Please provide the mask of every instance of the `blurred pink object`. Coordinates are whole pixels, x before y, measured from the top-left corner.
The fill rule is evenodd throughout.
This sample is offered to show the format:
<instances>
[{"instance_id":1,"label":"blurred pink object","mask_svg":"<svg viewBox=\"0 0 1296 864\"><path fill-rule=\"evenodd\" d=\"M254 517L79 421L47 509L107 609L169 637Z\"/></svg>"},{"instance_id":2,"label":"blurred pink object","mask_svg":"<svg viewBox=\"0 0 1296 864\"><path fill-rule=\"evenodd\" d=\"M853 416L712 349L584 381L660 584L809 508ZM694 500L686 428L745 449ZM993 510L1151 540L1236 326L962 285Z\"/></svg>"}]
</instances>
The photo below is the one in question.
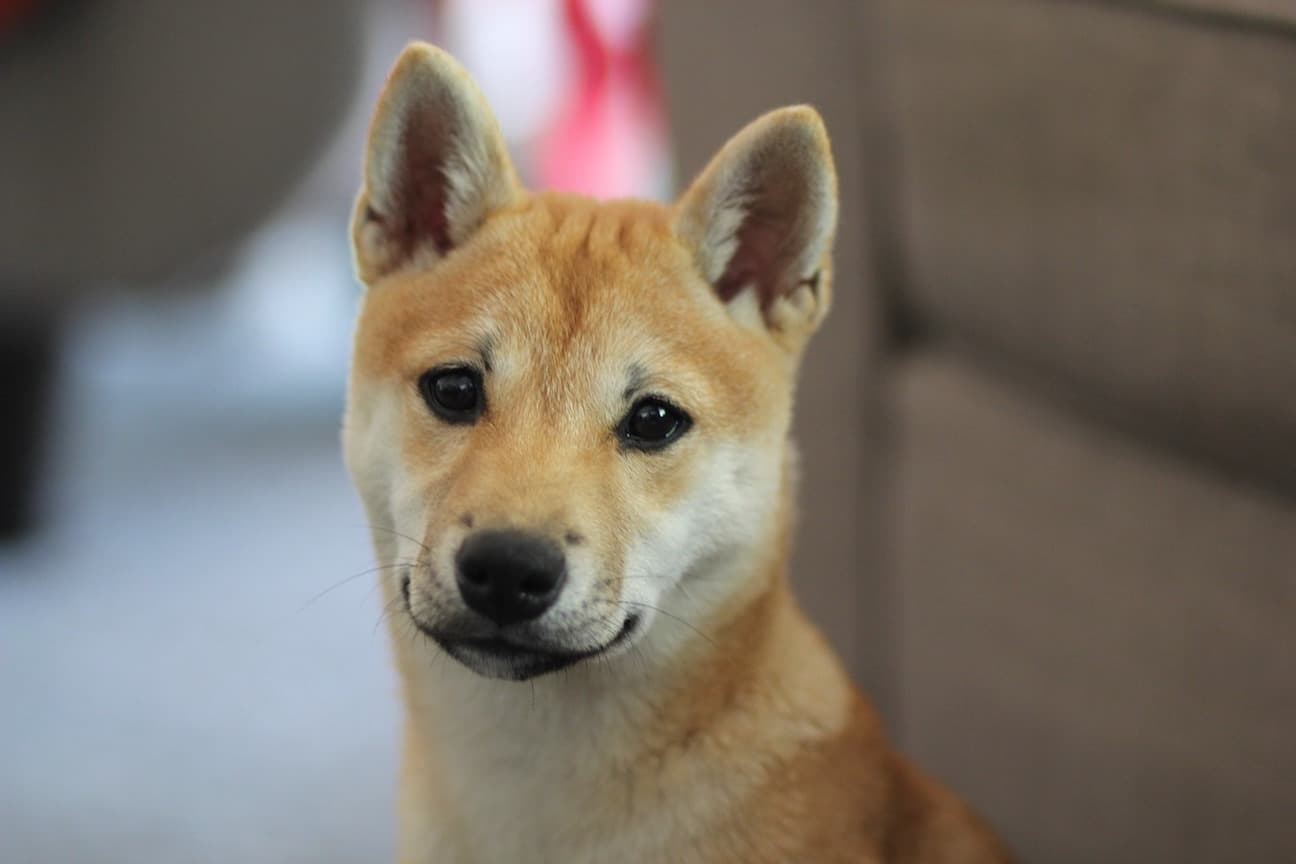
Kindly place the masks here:
<instances>
[{"instance_id":1,"label":"blurred pink object","mask_svg":"<svg viewBox=\"0 0 1296 864\"><path fill-rule=\"evenodd\" d=\"M541 187L599 197L662 197L670 191L670 173L664 115L649 51L649 23L653 0L565 0L564 17L574 62L569 89L553 121L537 142L535 153L535 178Z\"/></svg>"}]
</instances>

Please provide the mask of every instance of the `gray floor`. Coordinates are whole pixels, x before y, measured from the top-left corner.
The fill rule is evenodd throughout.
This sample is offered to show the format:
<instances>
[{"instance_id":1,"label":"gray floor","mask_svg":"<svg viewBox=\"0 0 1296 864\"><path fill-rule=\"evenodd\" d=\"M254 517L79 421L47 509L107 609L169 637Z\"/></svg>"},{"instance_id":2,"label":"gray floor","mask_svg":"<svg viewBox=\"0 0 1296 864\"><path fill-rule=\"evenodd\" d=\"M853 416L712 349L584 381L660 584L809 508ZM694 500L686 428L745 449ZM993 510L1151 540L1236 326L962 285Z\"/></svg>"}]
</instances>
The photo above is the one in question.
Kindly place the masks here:
<instances>
[{"instance_id":1,"label":"gray floor","mask_svg":"<svg viewBox=\"0 0 1296 864\"><path fill-rule=\"evenodd\" d=\"M360 575L310 603L317 593L372 565L363 518L340 463L337 433L350 311L355 297L334 225L305 222L281 227L221 291L166 302L118 301L87 315L71 329L51 465L47 528L29 544L0 548L0 863L79 862L352 862L390 860L397 703L372 575ZM284 309L282 262L288 260L300 285L333 295L305 310Z\"/></svg>"}]
</instances>

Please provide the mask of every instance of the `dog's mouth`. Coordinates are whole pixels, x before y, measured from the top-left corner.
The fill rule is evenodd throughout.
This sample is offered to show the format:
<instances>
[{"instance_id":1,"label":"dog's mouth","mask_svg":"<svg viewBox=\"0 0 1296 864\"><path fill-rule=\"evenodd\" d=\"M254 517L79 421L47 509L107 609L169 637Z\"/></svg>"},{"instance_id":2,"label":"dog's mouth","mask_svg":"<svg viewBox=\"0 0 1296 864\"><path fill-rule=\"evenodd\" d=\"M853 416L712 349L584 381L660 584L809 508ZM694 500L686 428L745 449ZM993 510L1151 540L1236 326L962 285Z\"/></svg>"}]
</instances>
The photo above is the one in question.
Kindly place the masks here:
<instances>
[{"instance_id":1,"label":"dog's mouth","mask_svg":"<svg viewBox=\"0 0 1296 864\"><path fill-rule=\"evenodd\" d=\"M535 645L518 644L503 637L471 638L444 637L418 625L452 657L479 674L495 677L523 680L554 672L607 652L628 639L638 625L639 617L632 615L627 617L617 635L605 644L590 649L571 651Z\"/></svg>"},{"instance_id":2,"label":"dog's mouth","mask_svg":"<svg viewBox=\"0 0 1296 864\"><path fill-rule=\"evenodd\" d=\"M410 604L410 579L404 578L401 585L407 612L417 628L454 659L478 674L488 677L521 681L557 671L610 651L628 640L640 624L640 615L629 614L615 636L603 644L592 648L573 650L543 644L528 640L512 639L504 635L476 636L447 633L427 625L414 613Z\"/></svg>"}]
</instances>

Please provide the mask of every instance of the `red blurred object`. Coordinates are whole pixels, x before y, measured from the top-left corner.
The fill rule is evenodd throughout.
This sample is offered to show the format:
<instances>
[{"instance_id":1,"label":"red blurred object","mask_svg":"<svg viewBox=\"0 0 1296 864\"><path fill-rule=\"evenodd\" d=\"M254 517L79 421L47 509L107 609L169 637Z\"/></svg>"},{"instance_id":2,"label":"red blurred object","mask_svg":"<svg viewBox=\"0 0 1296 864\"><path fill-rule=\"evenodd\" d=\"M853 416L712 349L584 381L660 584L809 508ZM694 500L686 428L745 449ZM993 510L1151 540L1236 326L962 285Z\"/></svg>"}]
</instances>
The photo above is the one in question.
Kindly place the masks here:
<instances>
[{"instance_id":1,"label":"red blurred object","mask_svg":"<svg viewBox=\"0 0 1296 864\"><path fill-rule=\"evenodd\" d=\"M649 23L653 0L564 0L564 12L576 64L573 91L537 147L537 180L547 188L601 197L650 196L664 193L668 184L664 115L650 55Z\"/></svg>"}]
</instances>

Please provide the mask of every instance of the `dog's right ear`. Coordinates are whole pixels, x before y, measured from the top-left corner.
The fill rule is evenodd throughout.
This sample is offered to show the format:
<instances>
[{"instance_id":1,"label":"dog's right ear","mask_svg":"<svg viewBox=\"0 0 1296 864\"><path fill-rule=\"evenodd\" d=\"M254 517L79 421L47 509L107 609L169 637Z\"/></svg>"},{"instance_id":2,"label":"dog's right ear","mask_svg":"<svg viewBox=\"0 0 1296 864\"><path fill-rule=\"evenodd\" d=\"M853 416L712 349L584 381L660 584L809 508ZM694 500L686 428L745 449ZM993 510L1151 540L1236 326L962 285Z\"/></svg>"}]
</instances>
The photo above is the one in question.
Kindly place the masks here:
<instances>
[{"instance_id":1,"label":"dog's right ear","mask_svg":"<svg viewBox=\"0 0 1296 864\"><path fill-rule=\"evenodd\" d=\"M367 284L414 261L435 261L466 241L491 212L507 206L521 193L497 120L466 71L444 51L423 43L411 43L401 54L388 78L370 126L364 169L364 181L352 219L352 236L357 274Z\"/></svg>"}]
</instances>

